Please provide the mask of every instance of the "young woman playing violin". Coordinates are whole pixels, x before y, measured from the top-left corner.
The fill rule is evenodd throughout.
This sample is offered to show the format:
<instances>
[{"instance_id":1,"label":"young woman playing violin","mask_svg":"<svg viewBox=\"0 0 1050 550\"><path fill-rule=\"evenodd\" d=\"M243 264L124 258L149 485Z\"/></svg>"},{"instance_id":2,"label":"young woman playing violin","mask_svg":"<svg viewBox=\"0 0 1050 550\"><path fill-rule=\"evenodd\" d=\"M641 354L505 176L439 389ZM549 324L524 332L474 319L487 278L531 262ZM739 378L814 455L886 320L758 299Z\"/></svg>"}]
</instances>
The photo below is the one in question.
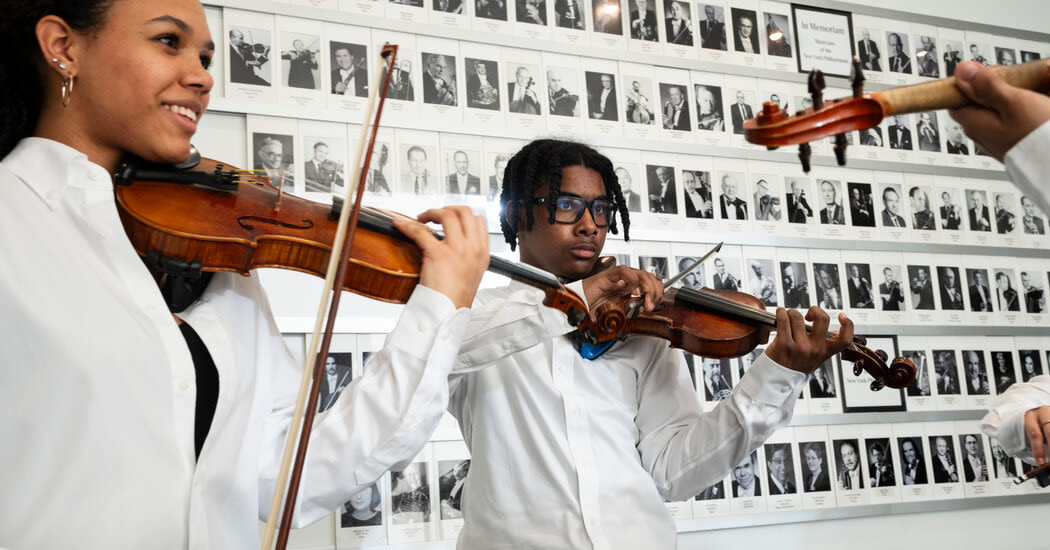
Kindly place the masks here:
<instances>
[{"instance_id":1,"label":"young woman playing violin","mask_svg":"<svg viewBox=\"0 0 1050 550\"><path fill-rule=\"evenodd\" d=\"M677 544L674 523L664 505L665 499L688 499L720 480L778 428L788 424L802 383L826 358L844 349L853 337L852 321L840 314L841 335L825 340L829 317L822 309L812 307L806 315L815 328L807 335L801 313L777 309L777 336L726 399L711 412L703 414L681 354L657 338L633 338L618 342L594 360L583 359L568 336L573 327L540 306L536 292L514 282L508 287L480 291L474 303L472 325L451 380L450 411L457 417L473 459L464 498L464 526L459 539L459 548L672 548ZM650 311L663 292L661 281L652 274L622 265L590 276L609 231L617 232L617 213L627 239L629 215L610 161L587 145L543 139L526 146L507 165L501 199L503 232L511 247L520 246L520 260L574 282L568 285L593 305L610 295L645 294L645 308Z\"/></svg>"},{"instance_id":2,"label":"young woman playing violin","mask_svg":"<svg viewBox=\"0 0 1050 550\"><path fill-rule=\"evenodd\" d=\"M112 174L128 154L166 164L185 160L214 83L208 69L215 48L199 0L51 1L7 3L0 27L6 53L0 69L4 97L0 104L0 245L10 259L0 278L3 413L0 479L6 505L0 515L0 546L15 548L246 548L258 545L258 516L266 514L300 372L283 343L258 278L218 272L197 302L173 318L153 278L127 240L115 207ZM485 222L462 207L424 212L419 220L442 223L447 238L438 242L420 223L397 223L423 250L421 281L385 347L314 426L296 517L297 526L320 519L387 471L412 459L436 426L447 398L447 379L469 319L469 307L488 260Z\"/></svg>"}]
</instances>

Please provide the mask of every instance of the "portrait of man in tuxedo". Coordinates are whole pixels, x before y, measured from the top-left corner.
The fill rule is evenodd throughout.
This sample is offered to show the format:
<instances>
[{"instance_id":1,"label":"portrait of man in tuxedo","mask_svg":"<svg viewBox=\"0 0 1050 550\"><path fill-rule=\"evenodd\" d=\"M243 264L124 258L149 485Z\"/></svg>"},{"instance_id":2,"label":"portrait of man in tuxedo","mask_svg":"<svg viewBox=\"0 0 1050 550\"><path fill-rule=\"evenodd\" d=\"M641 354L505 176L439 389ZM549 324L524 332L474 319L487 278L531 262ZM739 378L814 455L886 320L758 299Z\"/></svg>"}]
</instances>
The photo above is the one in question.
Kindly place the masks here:
<instances>
[{"instance_id":1,"label":"portrait of man in tuxedo","mask_svg":"<svg viewBox=\"0 0 1050 550\"><path fill-rule=\"evenodd\" d=\"M732 492L734 498L755 497L762 495L760 482L758 478L758 468L757 449L743 459L740 463L735 466L732 471Z\"/></svg>"},{"instance_id":2,"label":"portrait of man in tuxedo","mask_svg":"<svg viewBox=\"0 0 1050 550\"><path fill-rule=\"evenodd\" d=\"M939 395L959 395L961 391L959 380L959 371L955 353L953 350L933 350L935 373L937 389Z\"/></svg>"},{"instance_id":3,"label":"portrait of man in tuxedo","mask_svg":"<svg viewBox=\"0 0 1050 550\"><path fill-rule=\"evenodd\" d=\"M780 262L782 282L783 284L784 307L804 309L810 307L810 300L808 290L808 281L805 268L805 264L801 262Z\"/></svg>"},{"instance_id":4,"label":"portrait of man in tuxedo","mask_svg":"<svg viewBox=\"0 0 1050 550\"><path fill-rule=\"evenodd\" d=\"M1011 232L1016 228L1017 216L1007 204L1012 202L1012 195L997 193L995 197L994 216L995 214L997 234L1006 234Z\"/></svg>"},{"instance_id":5,"label":"portrait of man in tuxedo","mask_svg":"<svg viewBox=\"0 0 1050 550\"><path fill-rule=\"evenodd\" d=\"M873 288L871 282L870 267L868 264L846 263L846 269L848 274L847 285L850 307L856 309L874 309L874 305Z\"/></svg>"},{"instance_id":6,"label":"portrait of man in tuxedo","mask_svg":"<svg viewBox=\"0 0 1050 550\"><path fill-rule=\"evenodd\" d=\"M506 166L509 160L509 156L504 154L499 154L495 156L493 163L493 175L489 176L488 180L487 201L494 202L498 201L502 191L502 183L504 176Z\"/></svg>"},{"instance_id":7,"label":"portrait of man in tuxedo","mask_svg":"<svg viewBox=\"0 0 1050 550\"><path fill-rule=\"evenodd\" d=\"M892 124L888 126L887 131L889 136L890 146L893 149L913 150L913 144L910 130L908 126L908 120L907 115L894 115Z\"/></svg>"},{"instance_id":8,"label":"portrait of man in tuxedo","mask_svg":"<svg viewBox=\"0 0 1050 550\"><path fill-rule=\"evenodd\" d=\"M552 115L575 117L579 117L579 95L572 92L567 86L567 82L573 81L568 77L569 71L566 69L558 69L552 68L547 71L549 102L549 110Z\"/></svg>"},{"instance_id":9,"label":"portrait of man in tuxedo","mask_svg":"<svg viewBox=\"0 0 1050 550\"><path fill-rule=\"evenodd\" d=\"M666 17L665 20L665 37L668 44L674 44L686 46L693 46L694 42L691 18L690 3L679 0L665 0L664 5Z\"/></svg>"},{"instance_id":10,"label":"portrait of man in tuxedo","mask_svg":"<svg viewBox=\"0 0 1050 550\"><path fill-rule=\"evenodd\" d=\"M882 225L886 227L906 228L907 226L904 218L900 214L900 194L895 185L888 185L883 189L882 200L884 208L881 213Z\"/></svg>"},{"instance_id":11,"label":"portrait of man in tuxedo","mask_svg":"<svg viewBox=\"0 0 1050 550\"><path fill-rule=\"evenodd\" d=\"M811 373L809 380L810 397L815 399L836 397L836 389L834 373L834 358L829 358Z\"/></svg>"},{"instance_id":12,"label":"portrait of man in tuxedo","mask_svg":"<svg viewBox=\"0 0 1050 550\"><path fill-rule=\"evenodd\" d=\"M961 216L960 207L955 202L950 191L943 191L941 194L941 206L939 207L940 223L942 229L957 230L961 227Z\"/></svg>"},{"instance_id":13,"label":"portrait of man in tuxedo","mask_svg":"<svg viewBox=\"0 0 1050 550\"><path fill-rule=\"evenodd\" d=\"M590 118L595 119L613 121L618 121L617 100L613 75L604 73L598 73L587 71L585 75L588 93L588 110Z\"/></svg>"},{"instance_id":14,"label":"portrait of man in tuxedo","mask_svg":"<svg viewBox=\"0 0 1050 550\"><path fill-rule=\"evenodd\" d=\"M720 212L722 219L727 219L744 220L748 219L748 206L746 202L738 196L741 175L731 173L723 174L721 179Z\"/></svg>"},{"instance_id":15,"label":"portrait of man in tuxedo","mask_svg":"<svg viewBox=\"0 0 1050 550\"><path fill-rule=\"evenodd\" d=\"M924 485L928 483L928 477L922 451L922 444L920 438L905 437L897 439L900 452L900 460L902 476L902 481L904 485Z\"/></svg>"},{"instance_id":16,"label":"portrait of man in tuxedo","mask_svg":"<svg viewBox=\"0 0 1050 550\"><path fill-rule=\"evenodd\" d=\"M1010 311L1020 311L1020 306L1018 294L1012 285L1012 276L1013 270L1001 270L997 269L995 272L996 292L996 300L998 310L1003 312Z\"/></svg>"},{"instance_id":17,"label":"portrait of man in tuxedo","mask_svg":"<svg viewBox=\"0 0 1050 550\"><path fill-rule=\"evenodd\" d=\"M462 517L462 503L463 491L471 463L470 459L455 461L439 461L439 473L439 496L441 519L453 519Z\"/></svg>"},{"instance_id":18,"label":"portrait of man in tuxedo","mask_svg":"<svg viewBox=\"0 0 1050 550\"><path fill-rule=\"evenodd\" d=\"M808 442L799 444L806 464L803 470L803 491L807 493L831 491L830 480L826 458L826 446L824 442Z\"/></svg>"},{"instance_id":19,"label":"portrait of man in tuxedo","mask_svg":"<svg viewBox=\"0 0 1050 550\"><path fill-rule=\"evenodd\" d=\"M555 0L554 8L556 25L561 28L580 30L585 30L584 18L580 0Z\"/></svg>"},{"instance_id":20,"label":"portrait of man in tuxedo","mask_svg":"<svg viewBox=\"0 0 1050 550\"><path fill-rule=\"evenodd\" d=\"M529 68L525 66L518 66L515 71L515 79L507 84L508 112L529 115L541 115L540 102L537 93L538 88Z\"/></svg>"},{"instance_id":21,"label":"portrait of man in tuxedo","mask_svg":"<svg viewBox=\"0 0 1050 550\"><path fill-rule=\"evenodd\" d=\"M1035 204L1029 197L1022 195L1020 199L1020 203L1024 212L1022 219L1022 226L1026 234L1036 234L1041 235L1045 234L1045 223L1041 213L1037 208Z\"/></svg>"},{"instance_id":22,"label":"portrait of man in tuxedo","mask_svg":"<svg viewBox=\"0 0 1050 550\"><path fill-rule=\"evenodd\" d=\"M914 186L909 189L909 200L913 223L913 228L919 230L935 230L936 226L934 213L930 208L928 194L924 189L918 186Z\"/></svg>"},{"instance_id":23,"label":"portrait of man in tuxedo","mask_svg":"<svg viewBox=\"0 0 1050 550\"><path fill-rule=\"evenodd\" d=\"M961 155L970 155L969 150L965 138L964 133L960 125L949 119L946 123L947 128L946 151L948 154Z\"/></svg>"},{"instance_id":24,"label":"portrait of man in tuxedo","mask_svg":"<svg viewBox=\"0 0 1050 550\"><path fill-rule=\"evenodd\" d=\"M458 150L453 153L453 163L454 171L447 176L447 184L446 193L451 194L480 195L481 191L480 186L480 178L476 175L469 172L470 166L470 160L468 154L462 150Z\"/></svg>"},{"instance_id":25,"label":"portrait of man in tuxedo","mask_svg":"<svg viewBox=\"0 0 1050 550\"><path fill-rule=\"evenodd\" d=\"M734 41L735 51L756 54L761 54L758 38L759 31L754 27L757 20L756 11L737 8L731 8L731 11L734 24Z\"/></svg>"},{"instance_id":26,"label":"portrait of man in tuxedo","mask_svg":"<svg viewBox=\"0 0 1050 550\"><path fill-rule=\"evenodd\" d=\"M889 450L889 440L886 438L865 439L865 444L867 448L870 487L891 487L895 486L895 472Z\"/></svg>"},{"instance_id":27,"label":"portrait of man in tuxedo","mask_svg":"<svg viewBox=\"0 0 1050 550\"><path fill-rule=\"evenodd\" d=\"M820 220L822 224L845 225L844 209L839 198L838 183L827 180L820 180L819 186L821 196L824 206L820 212Z\"/></svg>"},{"instance_id":28,"label":"portrait of man in tuxedo","mask_svg":"<svg viewBox=\"0 0 1050 550\"><path fill-rule=\"evenodd\" d=\"M465 65L467 76L466 90L467 94L466 102L468 107L496 111L500 111L500 96L499 87L498 64L494 61L466 58Z\"/></svg>"},{"instance_id":29,"label":"portrait of man in tuxedo","mask_svg":"<svg viewBox=\"0 0 1050 550\"><path fill-rule=\"evenodd\" d=\"M962 354L966 376L966 383L967 395L990 395L990 389L987 378L987 371L984 356L984 352L979 350L963 350Z\"/></svg>"},{"instance_id":30,"label":"portrait of man in tuxedo","mask_svg":"<svg viewBox=\"0 0 1050 550\"><path fill-rule=\"evenodd\" d=\"M259 29L247 29L231 28L229 32L229 49L230 79L232 83L266 86L270 86L268 65L269 59L265 54L256 51L255 44L269 45L270 32ZM245 40L244 31L249 31L250 40Z\"/></svg>"},{"instance_id":31,"label":"portrait of man in tuxedo","mask_svg":"<svg viewBox=\"0 0 1050 550\"><path fill-rule=\"evenodd\" d=\"M352 353L330 353L326 359L324 376L318 402L318 413L326 411L334 404L342 390L351 382Z\"/></svg>"},{"instance_id":32,"label":"portrait of man in tuxedo","mask_svg":"<svg viewBox=\"0 0 1050 550\"><path fill-rule=\"evenodd\" d=\"M633 179L629 171L625 168L621 166L614 169L616 175L621 188L622 193L630 212L641 212L641 196L633 188Z\"/></svg>"},{"instance_id":33,"label":"portrait of man in tuxedo","mask_svg":"<svg viewBox=\"0 0 1050 550\"><path fill-rule=\"evenodd\" d=\"M882 304L882 310L887 311L900 311L903 309L904 297L898 277L898 270L890 265L883 268L883 281L879 286L880 297Z\"/></svg>"},{"instance_id":34,"label":"portrait of man in tuxedo","mask_svg":"<svg viewBox=\"0 0 1050 550\"><path fill-rule=\"evenodd\" d=\"M795 482L794 461L791 452L791 445L787 443L764 444L765 455L767 459L768 486L770 495L796 494Z\"/></svg>"},{"instance_id":35,"label":"portrait of man in tuxedo","mask_svg":"<svg viewBox=\"0 0 1050 550\"><path fill-rule=\"evenodd\" d=\"M863 479L861 473L860 464L861 460L858 451L859 446L856 439L849 439L847 440L836 440L833 442L838 451L837 454L837 467L838 475L837 477L839 488L843 490L855 490L864 488Z\"/></svg>"},{"instance_id":36,"label":"portrait of man in tuxedo","mask_svg":"<svg viewBox=\"0 0 1050 550\"><path fill-rule=\"evenodd\" d=\"M929 273L929 268L925 266L919 266L909 265L908 270L913 308L919 310L930 310L935 309L934 294L932 283Z\"/></svg>"},{"instance_id":37,"label":"portrait of man in tuxedo","mask_svg":"<svg viewBox=\"0 0 1050 550\"><path fill-rule=\"evenodd\" d=\"M958 482L959 479L955 457L954 446L950 436L930 436L929 441L934 453L932 459L934 478L934 483L951 483Z\"/></svg>"},{"instance_id":38,"label":"portrait of man in tuxedo","mask_svg":"<svg viewBox=\"0 0 1050 550\"><path fill-rule=\"evenodd\" d=\"M943 58L945 66L945 73L946 77L954 76L955 68L962 62L961 43L954 41L946 41L944 43L944 50Z\"/></svg>"},{"instance_id":39,"label":"portrait of man in tuxedo","mask_svg":"<svg viewBox=\"0 0 1050 550\"><path fill-rule=\"evenodd\" d=\"M871 184L855 182L848 182L847 187L849 191L849 195L852 225L856 227L875 227L875 221L872 197Z\"/></svg>"},{"instance_id":40,"label":"portrait of man in tuxedo","mask_svg":"<svg viewBox=\"0 0 1050 550\"><path fill-rule=\"evenodd\" d=\"M804 224L808 222L808 218L813 217L813 210L808 203L806 196L806 181L801 178L787 178L790 191L786 197L787 205L788 222Z\"/></svg>"},{"instance_id":41,"label":"portrait of man in tuxedo","mask_svg":"<svg viewBox=\"0 0 1050 550\"><path fill-rule=\"evenodd\" d=\"M331 71L331 93L335 95L343 95L361 97L368 97L368 91L367 60L365 56L366 46L333 41L330 42L331 54L334 66Z\"/></svg>"},{"instance_id":42,"label":"portrait of man in tuxedo","mask_svg":"<svg viewBox=\"0 0 1050 550\"><path fill-rule=\"evenodd\" d=\"M661 166L647 165L650 213L677 214L677 196L676 192L673 167L667 166Z\"/></svg>"},{"instance_id":43,"label":"portrait of man in tuxedo","mask_svg":"<svg viewBox=\"0 0 1050 550\"><path fill-rule=\"evenodd\" d=\"M987 277L985 269L966 269L967 278L969 290L970 304L971 311L980 311L989 312L993 311L990 289L986 282Z\"/></svg>"},{"instance_id":44,"label":"portrait of man in tuxedo","mask_svg":"<svg viewBox=\"0 0 1050 550\"><path fill-rule=\"evenodd\" d=\"M662 118L663 128L681 131L691 131L691 126L688 103L686 99L686 88L682 86L662 83L659 86L661 98L662 109Z\"/></svg>"},{"instance_id":45,"label":"portrait of man in tuxedo","mask_svg":"<svg viewBox=\"0 0 1050 550\"><path fill-rule=\"evenodd\" d=\"M331 192L334 186L343 186L343 163L330 158L330 149L327 143L323 141L316 141L312 147L312 157L304 163L305 190L312 192Z\"/></svg>"},{"instance_id":46,"label":"portrait of man in tuxedo","mask_svg":"<svg viewBox=\"0 0 1050 550\"><path fill-rule=\"evenodd\" d=\"M924 151L937 152L941 151L940 141L936 113L928 112L924 112L919 115L919 123L917 127L917 131L919 142L919 149Z\"/></svg>"},{"instance_id":47,"label":"portrait of man in tuxedo","mask_svg":"<svg viewBox=\"0 0 1050 550\"><path fill-rule=\"evenodd\" d=\"M985 190L967 190L969 218L969 226L971 231L991 232L990 214L987 206Z\"/></svg>"},{"instance_id":48,"label":"portrait of man in tuxedo","mask_svg":"<svg viewBox=\"0 0 1050 550\"><path fill-rule=\"evenodd\" d=\"M907 44L907 35L893 32L887 33L887 40L889 56L888 59L888 70L892 72L912 74L911 58L905 53L908 49Z\"/></svg>"},{"instance_id":49,"label":"portrait of man in tuxedo","mask_svg":"<svg viewBox=\"0 0 1050 550\"><path fill-rule=\"evenodd\" d=\"M654 41L658 40L656 18L654 6L650 5L648 0L629 0L634 6L630 14L630 38L639 40Z\"/></svg>"},{"instance_id":50,"label":"portrait of man in tuxedo","mask_svg":"<svg viewBox=\"0 0 1050 550\"><path fill-rule=\"evenodd\" d=\"M685 209L686 217L691 218L700 218L709 219L713 217L713 207L711 186L709 182L710 176L709 172L689 170L682 170Z\"/></svg>"},{"instance_id":51,"label":"portrait of man in tuxedo","mask_svg":"<svg viewBox=\"0 0 1050 550\"><path fill-rule=\"evenodd\" d=\"M938 271L942 309L949 310L964 310L964 301L960 283L960 279L957 267L947 266L938 266Z\"/></svg>"},{"instance_id":52,"label":"portrait of man in tuxedo","mask_svg":"<svg viewBox=\"0 0 1050 550\"><path fill-rule=\"evenodd\" d=\"M443 194L444 190L439 181L435 181L428 166L428 154L424 147L417 145L408 146L405 157L407 169L402 170L402 188L405 192L409 192L419 195Z\"/></svg>"},{"instance_id":53,"label":"portrait of man in tuxedo","mask_svg":"<svg viewBox=\"0 0 1050 550\"><path fill-rule=\"evenodd\" d=\"M753 109L746 101L744 91L737 91L735 95L737 101L730 107L734 134L744 134L743 123L747 120L753 117Z\"/></svg>"},{"instance_id":54,"label":"portrait of man in tuxedo","mask_svg":"<svg viewBox=\"0 0 1050 550\"><path fill-rule=\"evenodd\" d=\"M701 40L701 47L708 49L726 51L727 47L723 7L709 4L699 4L704 14L704 18L699 22L699 29Z\"/></svg>"},{"instance_id":55,"label":"portrait of man in tuxedo","mask_svg":"<svg viewBox=\"0 0 1050 550\"><path fill-rule=\"evenodd\" d=\"M881 54L875 41L871 39L870 30L864 29L861 32L861 38L857 43L857 54L865 70L872 71L881 71Z\"/></svg>"},{"instance_id":56,"label":"portrait of man in tuxedo","mask_svg":"<svg viewBox=\"0 0 1050 550\"><path fill-rule=\"evenodd\" d=\"M1021 287L1024 295L1025 309L1026 313L1042 313L1046 311L1044 288L1042 287L1041 282L1036 281L1037 274L1034 272L1021 271L1020 275Z\"/></svg>"}]
</instances>

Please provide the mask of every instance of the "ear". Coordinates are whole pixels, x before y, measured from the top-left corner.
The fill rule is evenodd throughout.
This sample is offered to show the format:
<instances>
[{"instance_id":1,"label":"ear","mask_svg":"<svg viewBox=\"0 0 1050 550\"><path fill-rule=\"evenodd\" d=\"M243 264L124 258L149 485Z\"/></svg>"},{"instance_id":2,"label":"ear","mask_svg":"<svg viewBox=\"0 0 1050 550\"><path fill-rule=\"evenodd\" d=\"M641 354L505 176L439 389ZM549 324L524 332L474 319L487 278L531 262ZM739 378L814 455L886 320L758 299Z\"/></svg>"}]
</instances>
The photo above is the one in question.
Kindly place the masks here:
<instances>
[{"instance_id":1,"label":"ear","mask_svg":"<svg viewBox=\"0 0 1050 550\"><path fill-rule=\"evenodd\" d=\"M82 42L81 35L77 33L60 17L53 15L47 15L38 21L35 28L35 34L46 65L58 75L60 79L76 76L78 71L78 62Z\"/></svg>"},{"instance_id":2,"label":"ear","mask_svg":"<svg viewBox=\"0 0 1050 550\"><path fill-rule=\"evenodd\" d=\"M519 233L524 230L524 221L519 214L518 204L517 201L511 200L504 205L503 214L508 224L515 229L515 234Z\"/></svg>"}]
</instances>

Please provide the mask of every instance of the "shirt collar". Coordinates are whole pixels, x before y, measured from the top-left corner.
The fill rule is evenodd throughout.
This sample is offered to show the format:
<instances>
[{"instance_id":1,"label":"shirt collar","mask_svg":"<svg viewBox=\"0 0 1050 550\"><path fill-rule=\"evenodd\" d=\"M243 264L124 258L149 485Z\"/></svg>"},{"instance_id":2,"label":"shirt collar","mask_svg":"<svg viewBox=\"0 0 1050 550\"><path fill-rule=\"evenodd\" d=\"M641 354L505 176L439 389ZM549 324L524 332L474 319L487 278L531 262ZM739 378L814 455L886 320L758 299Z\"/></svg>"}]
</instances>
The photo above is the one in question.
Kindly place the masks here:
<instances>
[{"instance_id":1,"label":"shirt collar","mask_svg":"<svg viewBox=\"0 0 1050 550\"><path fill-rule=\"evenodd\" d=\"M88 160L86 155L64 144L49 139L34 137L28 137L21 140L4 160L3 164L37 194L52 210L62 198L67 188L72 186L87 189L112 189L112 180L109 174L100 166Z\"/></svg>"}]
</instances>

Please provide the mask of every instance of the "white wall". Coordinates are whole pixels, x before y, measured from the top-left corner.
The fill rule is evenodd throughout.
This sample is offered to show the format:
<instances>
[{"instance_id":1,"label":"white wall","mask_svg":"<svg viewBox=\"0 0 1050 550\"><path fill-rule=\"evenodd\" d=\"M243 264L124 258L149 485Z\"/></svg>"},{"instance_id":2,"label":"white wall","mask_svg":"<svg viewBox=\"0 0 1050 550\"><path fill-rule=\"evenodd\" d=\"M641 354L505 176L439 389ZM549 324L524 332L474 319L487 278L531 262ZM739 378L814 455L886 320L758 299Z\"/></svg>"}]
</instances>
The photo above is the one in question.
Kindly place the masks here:
<instances>
[{"instance_id":1,"label":"white wall","mask_svg":"<svg viewBox=\"0 0 1050 550\"><path fill-rule=\"evenodd\" d=\"M869 4L880 8L961 20L979 22L985 24L1045 33L1050 33L1050 3L1045 0L1009 0L994 2L990 0L881 0Z\"/></svg>"}]
</instances>

